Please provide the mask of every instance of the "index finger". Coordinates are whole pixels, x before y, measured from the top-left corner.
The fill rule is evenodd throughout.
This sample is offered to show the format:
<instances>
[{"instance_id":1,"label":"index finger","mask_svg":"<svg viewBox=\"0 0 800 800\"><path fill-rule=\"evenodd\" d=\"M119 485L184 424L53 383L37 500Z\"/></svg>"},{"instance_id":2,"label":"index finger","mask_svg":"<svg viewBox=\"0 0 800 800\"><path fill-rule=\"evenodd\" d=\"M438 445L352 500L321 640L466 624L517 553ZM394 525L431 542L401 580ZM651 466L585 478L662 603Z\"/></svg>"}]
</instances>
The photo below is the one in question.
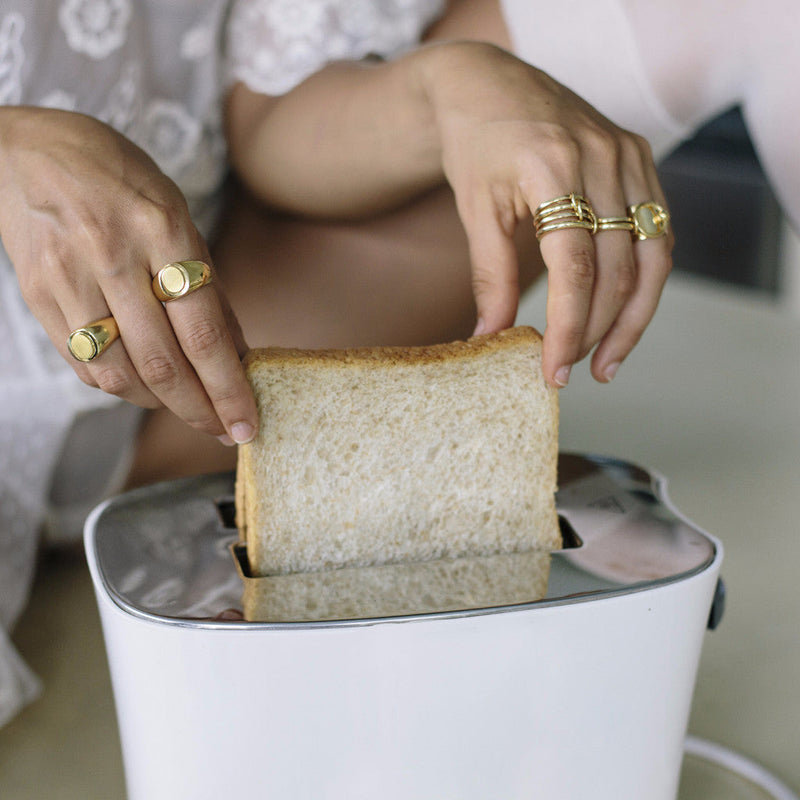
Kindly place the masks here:
<instances>
[{"instance_id":1,"label":"index finger","mask_svg":"<svg viewBox=\"0 0 800 800\"><path fill-rule=\"evenodd\" d=\"M198 377L215 411L231 440L241 444L252 440L256 433L258 417L254 396L241 362L246 346L239 326L226 301L220 294L214 283L201 287L185 296L165 303L165 310L182 350Z\"/></svg>"},{"instance_id":2,"label":"index finger","mask_svg":"<svg viewBox=\"0 0 800 800\"><path fill-rule=\"evenodd\" d=\"M482 214L466 218L464 222L470 253L473 293L476 305L477 323L474 334L495 332L514 324L519 303L519 281L516 249L509 233L500 225L490 204L486 203Z\"/></svg>"},{"instance_id":3,"label":"index finger","mask_svg":"<svg viewBox=\"0 0 800 800\"><path fill-rule=\"evenodd\" d=\"M189 294L162 305L154 294L149 268L146 272L123 270L115 277L106 279L102 288L109 307L119 326L125 349L138 375L148 389L180 418L193 427L221 438L226 444L243 443L253 438L257 425L255 400L245 374L234 338L238 339L242 353L244 349L241 333L212 285L199 287Z\"/></svg>"}]
</instances>

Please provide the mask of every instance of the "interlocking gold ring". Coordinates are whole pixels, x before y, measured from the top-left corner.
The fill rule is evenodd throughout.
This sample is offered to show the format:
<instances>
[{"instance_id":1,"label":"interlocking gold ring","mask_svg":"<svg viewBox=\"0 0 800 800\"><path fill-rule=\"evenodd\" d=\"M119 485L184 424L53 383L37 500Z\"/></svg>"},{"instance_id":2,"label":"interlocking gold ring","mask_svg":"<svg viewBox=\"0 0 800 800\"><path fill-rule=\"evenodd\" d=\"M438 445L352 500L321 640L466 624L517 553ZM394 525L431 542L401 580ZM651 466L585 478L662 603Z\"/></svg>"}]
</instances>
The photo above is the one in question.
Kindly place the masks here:
<instances>
[{"instance_id":1,"label":"interlocking gold ring","mask_svg":"<svg viewBox=\"0 0 800 800\"><path fill-rule=\"evenodd\" d=\"M618 230L632 232L634 229L634 224L632 219L627 216L622 217L616 217L598 218L597 223L597 231Z\"/></svg>"},{"instance_id":2,"label":"interlocking gold ring","mask_svg":"<svg viewBox=\"0 0 800 800\"><path fill-rule=\"evenodd\" d=\"M119 337L119 329L113 317L109 316L88 324L71 332L67 343L69 351L76 360L83 362L89 362L93 360L105 351L109 345Z\"/></svg>"},{"instance_id":3,"label":"interlocking gold ring","mask_svg":"<svg viewBox=\"0 0 800 800\"><path fill-rule=\"evenodd\" d=\"M598 221L595 213L588 201L583 197L575 193L571 193L540 204L536 209L533 220L535 232L538 240L550 232L572 228L586 229L593 234L597 231Z\"/></svg>"},{"instance_id":4,"label":"interlocking gold ring","mask_svg":"<svg viewBox=\"0 0 800 800\"><path fill-rule=\"evenodd\" d=\"M189 260L169 263L160 269L152 281L153 292L161 302L167 302L184 296L211 282L211 269L205 262Z\"/></svg>"},{"instance_id":5,"label":"interlocking gold ring","mask_svg":"<svg viewBox=\"0 0 800 800\"><path fill-rule=\"evenodd\" d=\"M639 240L658 238L668 235L670 216L667 210L652 200L634 205L628 207L628 211L633 224L632 235Z\"/></svg>"}]
</instances>

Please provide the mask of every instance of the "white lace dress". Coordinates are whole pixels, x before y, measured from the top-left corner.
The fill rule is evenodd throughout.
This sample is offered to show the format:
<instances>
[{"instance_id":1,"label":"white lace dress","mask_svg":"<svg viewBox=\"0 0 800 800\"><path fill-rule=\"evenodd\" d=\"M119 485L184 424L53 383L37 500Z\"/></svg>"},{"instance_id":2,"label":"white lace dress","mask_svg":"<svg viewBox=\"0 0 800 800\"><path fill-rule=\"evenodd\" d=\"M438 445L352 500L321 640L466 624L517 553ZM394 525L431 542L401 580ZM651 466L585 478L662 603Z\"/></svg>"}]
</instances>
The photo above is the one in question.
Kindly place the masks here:
<instances>
[{"instance_id":1,"label":"white lace dress","mask_svg":"<svg viewBox=\"0 0 800 800\"><path fill-rule=\"evenodd\" d=\"M221 127L221 95L228 81L243 79L255 90L281 93L333 58L358 58L372 52L390 56L414 44L422 31L441 10L443 0L137 0L0 0L0 104L56 107L93 115L118 129L142 147L184 191L199 229L207 232L214 219L225 168L225 150ZM38 682L18 656L8 636L28 598L39 534L47 517L78 530L87 507L118 487L126 468L136 426L136 410L82 384L56 351L21 299L13 267L0 246L0 458L0 726L39 691ZM226 25L230 24L228 67L224 63ZM105 438L96 434L101 419L109 432ZM101 482L90 480L103 464Z\"/></svg>"}]
</instances>

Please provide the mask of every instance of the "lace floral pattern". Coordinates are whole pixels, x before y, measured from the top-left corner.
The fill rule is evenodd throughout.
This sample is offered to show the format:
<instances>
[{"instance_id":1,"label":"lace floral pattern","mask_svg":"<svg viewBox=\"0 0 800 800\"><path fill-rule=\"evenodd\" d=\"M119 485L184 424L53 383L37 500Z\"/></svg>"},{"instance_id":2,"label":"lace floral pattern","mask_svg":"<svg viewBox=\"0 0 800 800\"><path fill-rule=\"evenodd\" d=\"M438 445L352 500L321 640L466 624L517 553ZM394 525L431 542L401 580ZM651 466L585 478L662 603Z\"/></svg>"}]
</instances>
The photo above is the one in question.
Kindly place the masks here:
<instances>
[{"instance_id":1,"label":"lace floral pattern","mask_svg":"<svg viewBox=\"0 0 800 800\"><path fill-rule=\"evenodd\" d=\"M24 49L22 43L22 37L25 26L25 19L18 12L12 12L4 15L0 23L0 104L5 105L16 104L20 102L22 88L21 83L21 69L24 58Z\"/></svg>"},{"instance_id":2,"label":"lace floral pattern","mask_svg":"<svg viewBox=\"0 0 800 800\"><path fill-rule=\"evenodd\" d=\"M143 147L184 192L198 227L205 231L213 222L225 170L225 148L221 122L222 68L220 46L223 26L231 0L20 0L0 0L0 103L37 105L89 114L109 124ZM89 410L117 405L116 399L83 385L54 347L22 299L12 266L0 243L0 338L6 345L0 349L0 535L0 725L36 694L38 684L14 650L6 631L12 629L29 595L40 528L46 516L55 464L76 418ZM172 49L159 46L164 40L177 43Z\"/></svg>"},{"instance_id":3,"label":"lace floral pattern","mask_svg":"<svg viewBox=\"0 0 800 800\"><path fill-rule=\"evenodd\" d=\"M186 167L196 150L202 134L202 126L199 120L193 117L181 103L165 100L153 100L145 109L142 120L142 134L137 137L139 145L153 157L162 169L169 175L178 175Z\"/></svg>"},{"instance_id":4,"label":"lace floral pattern","mask_svg":"<svg viewBox=\"0 0 800 800\"><path fill-rule=\"evenodd\" d=\"M125 64L120 72L119 78L110 91L104 107L97 116L100 120L120 131L128 131L133 125L138 113L140 113L142 71L140 65L133 60Z\"/></svg>"},{"instance_id":5,"label":"lace floral pattern","mask_svg":"<svg viewBox=\"0 0 800 800\"><path fill-rule=\"evenodd\" d=\"M417 44L423 32L443 11L444 0L310 0L300 3L295 0L243 0L236 4L232 13L226 48L229 64L229 81L242 81L255 91L272 95L284 94L329 61L341 59L359 59L372 53L388 57L394 56Z\"/></svg>"},{"instance_id":6,"label":"lace floral pattern","mask_svg":"<svg viewBox=\"0 0 800 800\"><path fill-rule=\"evenodd\" d=\"M131 15L131 0L63 0L59 13L59 21L66 35L69 46L77 52L84 53L94 59L103 59L123 45L126 38L127 30Z\"/></svg>"},{"instance_id":7,"label":"lace floral pattern","mask_svg":"<svg viewBox=\"0 0 800 800\"><path fill-rule=\"evenodd\" d=\"M225 172L225 148L221 119L222 75L246 80L257 90L274 93L286 90L331 59L359 58L373 51L389 57L413 45L427 25L442 11L443 0L126 0L0 0L0 103L39 105L89 114L109 124L143 147L183 191L200 230L210 229ZM13 267L0 247L0 370L0 586L0 725L36 693L37 685L4 632L13 627L29 592L39 531L48 510L52 478L61 449L80 414L116 403L111 397L83 385L60 356L22 300ZM222 63L223 28L230 18L229 70Z\"/></svg>"}]
</instances>

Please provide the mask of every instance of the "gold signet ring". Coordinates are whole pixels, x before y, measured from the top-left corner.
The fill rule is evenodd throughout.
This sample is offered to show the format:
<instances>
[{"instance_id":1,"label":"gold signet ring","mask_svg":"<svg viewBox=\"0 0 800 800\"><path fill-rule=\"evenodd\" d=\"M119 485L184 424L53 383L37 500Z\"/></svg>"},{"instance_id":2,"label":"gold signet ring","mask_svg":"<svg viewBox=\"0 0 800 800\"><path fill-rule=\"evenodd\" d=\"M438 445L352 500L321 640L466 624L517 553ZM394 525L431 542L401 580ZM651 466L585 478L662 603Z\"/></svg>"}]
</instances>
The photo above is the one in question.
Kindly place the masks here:
<instances>
[{"instance_id":1,"label":"gold signet ring","mask_svg":"<svg viewBox=\"0 0 800 800\"><path fill-rule=\"evenodd\" d=\"M68 338L68 348L73 357L82 362L90 362L101 354L114 341L119 337L119 329L113 317L109 316L88 324L71 332Z\"/></svg>"},{"instance_id":2,"label":"gold signet ring","mask_svg":"<svg viewBox=\"0 0 800 800\"><path fill-rule=\"evenodd\" d=\"M205 262L192 260L169 263L160 269L152 281L153 290L157 298L162 302L167 302L184 296L207 284L211 281L211 269Z\"/></svg>"}]
</instances>

